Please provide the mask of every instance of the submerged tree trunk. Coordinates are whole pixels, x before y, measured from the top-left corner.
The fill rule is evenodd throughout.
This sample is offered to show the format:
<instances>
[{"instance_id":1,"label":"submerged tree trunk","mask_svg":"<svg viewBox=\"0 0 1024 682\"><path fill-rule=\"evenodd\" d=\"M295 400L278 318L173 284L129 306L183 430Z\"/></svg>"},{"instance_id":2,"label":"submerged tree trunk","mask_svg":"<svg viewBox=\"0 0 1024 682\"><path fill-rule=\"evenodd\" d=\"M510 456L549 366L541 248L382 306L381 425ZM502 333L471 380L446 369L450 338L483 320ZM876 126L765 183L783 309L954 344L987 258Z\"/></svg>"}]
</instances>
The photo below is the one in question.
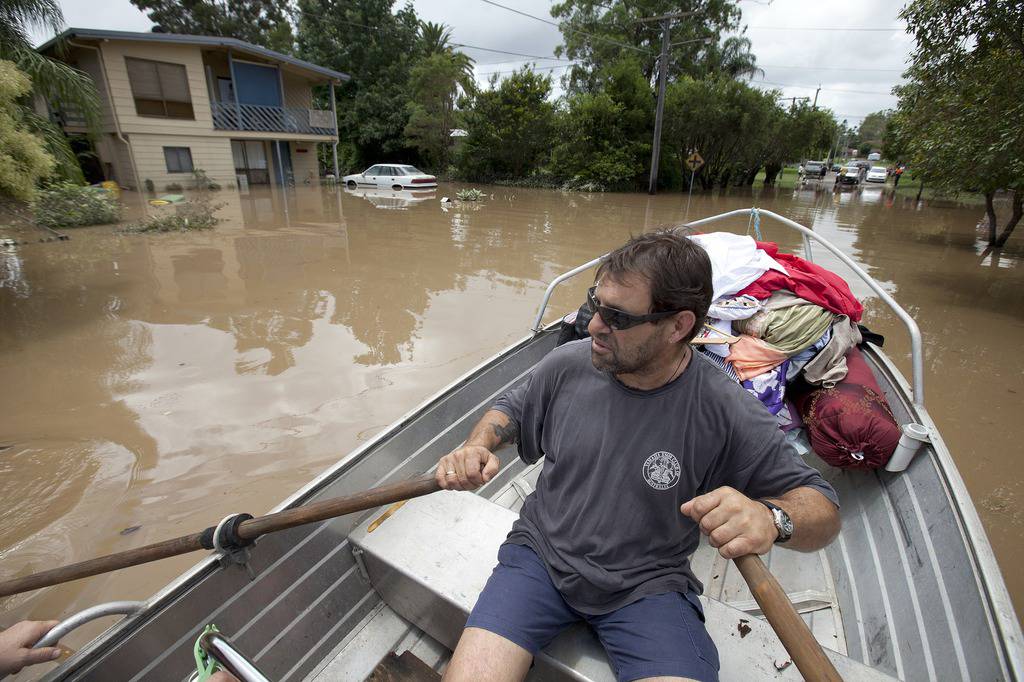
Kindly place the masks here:
<instances>
[{"instance_id":1,"label":"submerged tree trunk","mask_svg":"<svg viewBox=\"0 0 1024 682\"><path fill-rule=\"evenodd\" d=\"M764 186L773 186L775 183L778 176L782 169L782 164L771 163L765 165L765 178L763 182Z\"/></svg>"},{"instance_id":2,"label":"submerged tree trunk","mask_svg":"<svg viewBox=\"0 0 1024 682\"><path fill-rule=\"evenodd\" d=\"M997 218L994 206L994 191L989 191L985 193L986 214L988 221L988 245L995 245L996 237Z\"/></svg>"},{"instance_id":3,"label":"submerged tree trunk","mask_svg":"<svg viewBox=\"0 0 1024 682\"><path fill-rule=\"evenodd\" d=\"M1024 213L1024 194L1019 190L1014 190L1012 202L1012 210L1011 215L1005 227L1000 235L994 242L989 242L996 247L1002 247L1006 242ZM994 235L994 227L989 234ZM989 204L988 199L988 195L986 195L986 203Z\"/></svg>"},{"instance_id":4,"label":"submerged tree trunk","mask_svg":"<svg viewBox=\"0 0 1024 682\"><path fill-rule=\"evenodd\" d=\"M922 180L921 180L916 198L916 200L918 203L921 199L922 194L924 185L924 181Z\"/></svg>"}]
</instances>

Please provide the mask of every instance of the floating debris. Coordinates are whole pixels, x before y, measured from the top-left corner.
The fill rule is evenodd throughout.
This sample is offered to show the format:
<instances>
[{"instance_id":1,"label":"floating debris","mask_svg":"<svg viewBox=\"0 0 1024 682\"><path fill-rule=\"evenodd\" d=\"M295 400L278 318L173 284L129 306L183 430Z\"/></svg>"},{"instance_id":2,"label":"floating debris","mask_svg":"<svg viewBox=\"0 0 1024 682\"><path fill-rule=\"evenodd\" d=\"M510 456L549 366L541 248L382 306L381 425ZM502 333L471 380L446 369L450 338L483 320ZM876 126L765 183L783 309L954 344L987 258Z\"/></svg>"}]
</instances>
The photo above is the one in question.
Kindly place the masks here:
<instances>
[{"instance_id":1,"label":"floating debris","mask_svg":"<svg viewBox=\"0 0 1024 682\"><path fill-rule=\"evenodd\" d=\"M783 661L777 660L773 663L776 670L780 672L784 670L789 667L792 663L792 661L787 659Z\"/></svg>"},{"instance_id":2,"label":"floating debris","mask_svg":"<svg viewBox=\"0 0 1024 682\"><path fill-rule=\"evenodd\" d=\"M141 528L141 525L135 525L137 526L132 526L122 529L119 533L120 535L125 536L135 532Z\"/></svg>"},{"instance_id":3,"label":"floating debris","mask_svg":"<svg viewBox=\"0 0 1024 682\"><path fill-rule=\"evenodd\" d=\"M738 630L740 634L741 639L751 632L751 627L747 624L749 621L745 619L740 619L738 626Z\"/></svg>"}]
</instances>

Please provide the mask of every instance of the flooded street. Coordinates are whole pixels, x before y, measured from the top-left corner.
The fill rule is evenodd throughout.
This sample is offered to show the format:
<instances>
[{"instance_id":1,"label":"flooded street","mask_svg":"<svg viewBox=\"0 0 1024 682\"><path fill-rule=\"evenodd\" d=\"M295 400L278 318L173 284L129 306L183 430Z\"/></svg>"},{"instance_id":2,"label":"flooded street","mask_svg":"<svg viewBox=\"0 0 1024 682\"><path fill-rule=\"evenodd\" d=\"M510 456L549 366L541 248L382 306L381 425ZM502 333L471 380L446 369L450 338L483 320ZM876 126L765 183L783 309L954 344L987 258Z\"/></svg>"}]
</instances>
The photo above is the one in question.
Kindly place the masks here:
<instances>
[{"instance_id":1,"label":"flooded street","mask_svg":"<svg viewBox=\"0 0 1024 682\"><path fill-rule=\"evenodd\" d=\"M584 194L487 186L484 202L442 205L454 186L423 194L348 192L301 187L285 196L269 189L220 193L222 223L214 231L191 234L123 235L108 226L70 231L71 241L0 249L0 576L13 577L201 530L233 512L265 513L331 464L474 366L527 334L548 280L644 231L683 222L687 195ZM873 188L835 194L828 188L692 197L690 220L756 204L812 227L855 259L915 317L925 338L925 402L952 452L986 526L1019 613L1024 613L1024 575L1013 566L1024 557L1024 422L1020 417L1024 372L1024 236L1016 233L998 256L983 253L979 207L929 206ZM201 557L199 553L2 600L4 626L22 618L58 618L102 601L147 598ZM909 339L897 318L820 248L815 260L848 278L855 293L865 299L865 325L887 337L884 349L910 379ZM553 311L576 308L590 279L584 275L554 298ZM766 221L764 237L800 254L797 235ZM107 621L65 639L75 649L103 629ZM729 224L736 233L749 229L745 217Z\"/></svg>"}]
</instances>

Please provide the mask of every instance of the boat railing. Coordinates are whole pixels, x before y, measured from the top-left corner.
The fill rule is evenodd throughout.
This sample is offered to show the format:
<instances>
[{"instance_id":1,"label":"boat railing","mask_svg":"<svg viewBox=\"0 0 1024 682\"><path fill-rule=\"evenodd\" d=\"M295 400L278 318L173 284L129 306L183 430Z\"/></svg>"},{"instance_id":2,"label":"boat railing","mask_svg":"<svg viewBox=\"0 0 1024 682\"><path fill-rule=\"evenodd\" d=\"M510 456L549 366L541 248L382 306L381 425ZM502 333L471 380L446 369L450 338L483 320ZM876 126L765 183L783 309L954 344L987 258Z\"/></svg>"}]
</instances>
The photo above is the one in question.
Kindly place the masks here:
<instances>
[{"instance_id":1,"label":"boat railing","mask_svg":"<svg viewBox=\"0 0 1024 682\"><path fill-rule=\"evenodd\" d=\"M920 331L915 321L863 268L824 237L788 218L764 209L751 208L735 210L686 223L682 227L698 227L730 218L745 215L758 219L763 216L771 218L788 227L797 231L802 235L805 259L813 263L812 241L816 241L852 270L896 315L906 327L911 341L912 379L912 402L919 408L924 409L923 362L923 344ZM538 334L543 328L543 317L555 288L563 282L601 263L610 254L606 253L555 278L548 286L534 321L533 331Z\"/></svg>"}]
</instances>

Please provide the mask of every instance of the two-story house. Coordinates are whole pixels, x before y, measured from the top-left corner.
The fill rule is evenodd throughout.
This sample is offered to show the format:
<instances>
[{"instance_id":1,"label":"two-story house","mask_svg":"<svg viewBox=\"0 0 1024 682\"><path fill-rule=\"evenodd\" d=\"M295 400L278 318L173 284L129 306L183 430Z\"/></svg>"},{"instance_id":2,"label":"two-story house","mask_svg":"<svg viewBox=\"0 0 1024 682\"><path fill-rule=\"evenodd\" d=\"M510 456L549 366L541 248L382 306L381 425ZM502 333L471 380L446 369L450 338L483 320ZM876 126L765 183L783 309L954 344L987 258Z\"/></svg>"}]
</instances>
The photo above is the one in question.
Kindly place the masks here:
<instances>
[{"instance_id":1,"label":"two-story house","mask_svg":"<svg viewBox=\"0 0 1024 682\"><path fill-rule=\"evenodd\" d=\"M75 66L94 80L102 102L102 135L92 140L92 151L99 162L90 168L93 182L97 174L131 188L146 187L148 179L158 191L176 183L187 187L194 169L201 169L213 180L225 186L316 182L319 176L318 145L328 145L330 152L324 156L337 174L337 124L334 86L349 79L348 75L233 38L162 33L143 33L71 28L40 47L39 51ZM82 119L68 112L53 112L68 134L87 133ZM319 86L329 95L330 109L314 109L313 88Z\"/></svg>"}]
</instances>

